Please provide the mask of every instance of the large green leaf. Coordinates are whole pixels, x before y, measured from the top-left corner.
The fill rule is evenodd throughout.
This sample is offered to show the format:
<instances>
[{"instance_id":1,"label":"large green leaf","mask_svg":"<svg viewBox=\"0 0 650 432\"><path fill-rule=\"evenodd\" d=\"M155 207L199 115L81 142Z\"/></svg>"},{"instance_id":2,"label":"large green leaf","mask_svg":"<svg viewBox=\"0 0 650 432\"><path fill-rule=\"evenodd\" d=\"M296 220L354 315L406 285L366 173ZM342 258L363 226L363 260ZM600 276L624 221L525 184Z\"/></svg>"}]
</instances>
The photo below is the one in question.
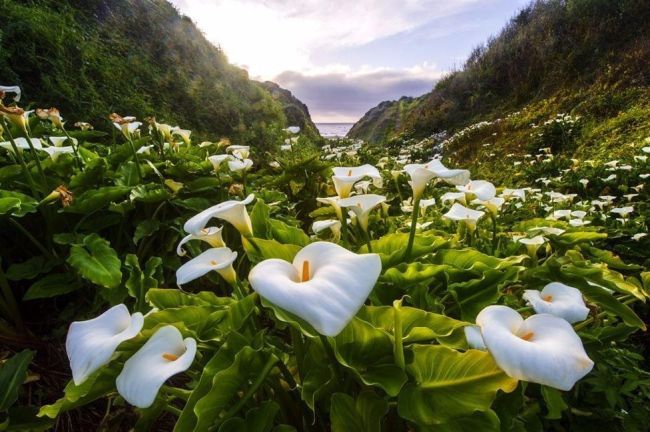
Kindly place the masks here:
<instances>
[{"instance_id":1,"label":"large green leaf","mask_svg":"<svg viewBox=\"0 0 650 432\"><path fill-rule=\"evenodd\" d=\"M412 362L407 365L407 371L414 381L407 383L400 393L398 401L399 415L420 425L432 425L445 423L454 418L470 415L475 411L487 411L494 400L499 389L508 392L515 390L518 381L505 375L498 367L488 352L472 350L462 353L443 346L433 346L417 345L411 347L413 355Z\"/></svg>"},{"instance_id":2,"label":"large green leaf","mask_svg":"<svg viewBox=\"0 0 650 432\"><path fill-rule=\"evenodd\" d=\"M197 293L191 293L182 291L178 289L170 289L152 288L147 291L146 296L147 301L154 307L161 309L180 307L185 305L206 306L226 306L235 301L230 297L219 297L211 291L201 291Z\"/></svg>"},{"instance_id":3,"label":"large green leaf","mask_svg":"<svg viewBox=\"0 0 650 432\"><path fill-rule=\"evenodd\" d=\"M254 236L258 238L268 239L270 228L270 208L263 200L258 197L250 213L250 215Z\"/></svg>"},{"instance_id":4,"label":"large green leaf","mask_svg":"<svg viewBox=\"0 0 650 432\"><path fill-rule=\"evenodd\" d=\"M136 299L139 312L145 312L145 296L149 289L157 287L162 283L162 259L158 257L151 257L147 262L144 270L141 269L136 255L132 254L128 254L124 263L129 273L126 283L126 287L130 296Z\"/></svg>"},{"instance_id":5,"label":"large green leaf","mask_svg":"<svg viewBox=\"0 0 650 432\"><path fill-rule=\"evenodd\" d=\"M330 416L332 432L381 432L382 417L388 412L388 402L369 391L363 391L356 399L344 393L336 393L332 395Z\"/></svg>"},{"instance_id":6,"label":"large green leaf","mask_svg":"<svg viewBox=\"0 0 650 432\"><path fill-rule=\"evenodd\" d=\"M96 284L106 288L114 288L120 285L122 276L121 269L121 262L116 252L105 239L96 234L90 234L84 238L81 245L77 244L72 246L70 250L70 254L67 261L85 278Z\"/></svg>"},{"instance_id":7,"label":"large green leaf","mask_svg":"<svg viewBox=\"0 0 650 432\"><path fill-rule=\"evenodd\" d=\"M270 219L271 234L273 238L283 244L289 244L302 246L306 246L309 242L309 238L302 229L290 225L278 220Z\"/></svg>"},{"instance_id":8,"label":"large green leaf","mask_svg":"<svg viewBox=\"0 0 650 432\"><path fill-rule=\"evenodd\" d=\"M294 244L283 244L275 240L270 240L257 238L251 239L242 238L243 245L247 255L252 262L255 263L268 259L275 258L282 259L291 262L295 256L302 247Z\"/></svg>"},{"instance_id":9,"label":"large green leaf","mask_svg":"<svg viewBox=\"0 0 650 432\"><path fill-rule=\"evenodd\" d=\"M17 400L20 388L27 376L27 369L33 357L34 352L29 350L24 350L9 358L0 368L0 412L8 410L13 404Z\"/></svg>"},{"instance_id":10,"label":"large green leaf","mask_svg":"<svg viewBox=\"0 0 650 432\"><path fill-rule=\"evenodd\" d=\"M64 209L64 211L72 213L87 214L106 207L111 203L126 196L131 191L131 187L121 186L109 186L87 191L76 197L72 204Z\"/></svg>"},{"instance_id":11,"label":"large green leaf","mask_svg":"<svg viewBox=\"0 0 650 432\"><path fill-rule=\"evenodd\" d=\"M16 217L21 217L29 213L35 212L38 206L38 201L27 195L18 192L5 190L0 190L0 215L8 215Z\"/></svg>"},{"instance_id":12,"label":"large green leaf","mask_svg":"<svg viewBox=\"0 0 650 432\"><path fill-rule=\"evenodd\" d=\"M274 420L281 407L276 402L268 400L263 402L257 407L250 410L246 413L245 418L235 417L223 422L219 428L219 432L269 432L273 427Z\"/></svg>"},{"instance_id":13,"label":"large green leaf","mask_svg":"<svg viewBox=\"0 0 650 432\"><path fill-rule=\"evenodd\" d=\"M439 277L444 279L444 272L449 268L446 265L432 264L417 262L411 263L402 263L395 267L390 268L381 276L381 280L392 283L397 286L403 287L407 287Z\"/></svg>"},{"instance_id":14,"label":"large green leaf","mask_svg":"<svg viewBox=\"0 0 650 432\"><path fill-rule=\"evenodd\" d=\"M384 269L395 266L404 261L404 255L408 242L409 233L393 233L371 241L372 251L379 254L382 261L382 266ZM420 235L416 234L411 254L411 260L448 246L449 241L441 237ZM360 248L360 253L368 253L367 245L365 245Z\"/></svg>"},{"instance_id":15,"label":"large green leaf","mask_svg":"<svg viewBox=\"0 0 650 432\"><path fill-rule=\"evenodd\" d=\"M54 297L68 293L80 288L81 285L73 273L56 273L54 274L50 274L40 279L33 284L32 284L23 297L23 300L30 300Z\"/></svg>"}]
</instances>

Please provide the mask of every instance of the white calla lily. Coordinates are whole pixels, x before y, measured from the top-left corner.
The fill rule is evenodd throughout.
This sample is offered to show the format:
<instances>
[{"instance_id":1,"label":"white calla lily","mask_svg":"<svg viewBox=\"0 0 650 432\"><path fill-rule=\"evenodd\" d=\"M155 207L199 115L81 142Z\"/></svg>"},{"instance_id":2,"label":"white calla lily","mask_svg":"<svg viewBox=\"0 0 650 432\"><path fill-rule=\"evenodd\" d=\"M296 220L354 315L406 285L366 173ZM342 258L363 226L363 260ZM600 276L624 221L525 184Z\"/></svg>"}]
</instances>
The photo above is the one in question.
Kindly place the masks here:
<instances>
[{"instance_id":1,"label":"white calla lily","mask_svg":"<svg viewBox=\"0 0 650 432\"><path fill-rule=\"evenodd\" d=\"M546 242L546 238L542 236L538 235L531 238L522 238L518 239L518 242L525 245L527 250L528 255L534 258L537 256L537 252L542 245Z\"/></svg>"},{"instance_id":2,"label":"white calla lily","mask_svg":"<svg viewBox=\"0 0 650 432\"><path fill-rule=\"evenodd\" d=\"M58 147L52 146L50 147L44 147L39 150L46 152L50 157L54 161L56 161L60 155L65 154L73 154L75 149L71 146Z\"/></svg>"},{"instance_id":3,"label":"white calla lily","mask_svg":"<svg viewBox=\"0 0 650 432\"><path fill-rule=\"evenodd\" d=\"M478 199L473 200L471 203L480 205L484 207L489 211L492 216L496 216L501 208L505 202L505 199L501 197L493 197L492 199L483 201Z\"/></svg>"},{"instance_id":4,"label":"white calla lily","mask_svg":"<svg viewBox=\"0 0 650 432\"><path fill-rule=\"evenodd\" d=\"M209 156L208 159L211 163L212 164L215 171L218 171L220 167L223 162L232 160L233 156L228 154L221 154L217 155Z\"/></svg>"},{"instance_id":5,"label":"white calla lily","mask_svg":"<svg viewBox=\"0 0 650 432\"><path fill-rule=\"evenodd\" d=\"M184 225L185 232L196 234L201 231L212 218L217 218L225 220L231 224L243 235L251 238L253 234L251 221L245 206L254 200L254 194L250 194L244 201L229 200L211 207L190 218Z\"/></svg>"},{"instance_id":6,"label":"white calla lily","mask_svg":"<svg viewBox=\"0 0 650 432\"><path fill-rule=\"evenodd\" d=\"M451 202L453 203L457 201L463 204L464 206L466 203L466 195L462 192L445 192L440 198L441 203L444 204Z\"/></svg>"},{"instance_id":7,"label":"white calla lily","mask_svg":"<svg viewBox=\"0 0 650 432\"><path fill-rule=\"evenodd\" d=\"M69 140L75 145L77 145L79 141L75 138L69 138L65 136L51 136L47 138L49 139L49 140L54 146L59 147L63 146L64 143Z\"/></svg>"},{"instance_id":8,"label":"white calla lily","mask_svg":"<svg viewBox=\"0 0 650 432\"><path fill-rule=\"evenodd\" d=\"M404 166L404 169L411 178L410 184L412 188L413 192L414 201L420 199L429 181L434 178L440 178L446 182L455 185L464 185L470 181L470 174L468 170L458 169L449 169L444 166L439 159L434 159L425 164L409 164Z\"/></svg>"},{"instance_id":9,"label":"white calla lily","mask_svg":"<svg viewBox=\"0 0 650 432\"><path fill-rule=\"evenodd\" d=\"M385 196L373 194L367 194L363 195L358 195L342 199L338 202L341 207L347 208L353 211L357 218L357 222L365 233L368 229L369 215L371 211L386 200Z\"/></svg>"},{"instance_id":10,"label":"white calla lily","mask_svg":"<svg viewBox=\"0 0 650 432\"><path fill-rule=\"evenodd\" d=\"M26 138L18 137L19 138L14 138L14 142L19 151L22 150L30 150L30 145ZM31 138L30 140L32 145L35 149L39 150L43 149L42 141L38 138ZM6 141L4 142L0 142L0 147L12 152L13 152L13 147L11 141Z\"/></svg>"},{"instance_id":11,"label":"white calla lily","mask_svg":"<svg viewBox=\"0 0 650 432\"><path fill-rule=\"evenodd\" d=\"M501 192L500 196L506 200L517 199L524 201L526 200L526 190L522 188L520 189L514 189L506 188Z\"/></svg>"},{"instance_id":12,"label":"white calla lily","mask_svg":"<svg viewBox=\"0 0 650 432\"><path fill-rule=\"evenodd\" d=\"M356 167L334 167L332 179L337 193L340 198L345 198L349 197L354 184L366 177L370 177L376 187L382 187L382 178L376 167L367 164Z\"/></svg>"},{"instance_id":13,"label":"white calla lily","mask_svg":"<svg viewBox=\"0 0 650 432\"><path fill-rule=\"evenodd\" d=\"M135 337L140 331L144 323L144 316L138 312L131 315L124 303L109 309L99 316L90 320L73 322L70 326L66 341L66 351L70 364L74 383L79 386L93 373L103 366L109 363L115 351L121 342Z\"/></svg>"},{"instance_id":14,"label":"white calla lily","mask_svg":"<svg viewBox=\"0 0 650 432\"><path fill-rule=\"evenodd\" d=\"M312 225L312 230L316 235L328 229L332 232L334 241L336 242L340 239L341 231L341 222L338 220L329 219L331 220L323 220L315 221Z\"/></svg>"},{"instance_id":15,"label":"white calla lily","mask_svg":"<svg viewBox=\"0 0 650 432\"><path fill-rule=\"evenodd\" d=\"M249 159L242 159L244 160L236 159L232 159L227 161L230 171L237 172L245 172L251 169L253 165L253 161Z\"/></svg>"},{"instance_id":16,"label":"white calla lily","mask_svg":"<svg viewBox=\"0 0 650 432\"><path fill-rule=\"evenodd\" d=\"M180 136L184 143L188 146L191 144L190 136L191 136L192 131L190 130L181 129L177 128L172 131L173 135L175 135Z\"/></svg>"},{"instance_id":17,"label":"white calla lily","mask_svg":"<svg viewBox=\"0 0 650 432\"><path fill-rule=\"evenodd\" d=\"M177 247L177 253L179 256L183 256L187 253L183 250L182 246L188 242L192 240L200 240L206 242L214 248L225 247L225 242L223 241L222 234L223 227L207 227L202 229L201 229L196 233L191 233L183 238L179 243Z\"/></svg>"},{"instance_id":18,"label":"white calla lily","mask_svg":"<svg viewBox=\"0 0 650 432\"><path fill-rule=\"evenodd\" d=\"M436 204L436 200L435 198L431 198L429 199L421 199L419 205L420 211L420 215L423 217L426 213L426 209Z\"/></svg>"},{"instance_id":19,"label":"white calla lily","mask_svg":"<svg viewBox=\"0 0 650 432\"><path fill-rule=\"evenodd\" d=\"M580 339L570 324L564 319L547 314L536 314L524 320L518 312L506 306L495 305L484 308L477 316L476 323L481 329L481 333L486 346L500 368L509 376L518 379L538 383L566 391L570 390L576 382L590 372L594 363L587 355Z\"/></svg>"},{"instance_id":20,"label":"white calla lily","mask_svg":"<svg viewBox=\"0 0 650 432\"><path fill-rule=\"evenodd\" d=\"M482 201L487 201L495 197L496 193L496 189L494 185L490 182L482 180L472 180L466 184L457 186L456 187L457 190L464 193L472 199L475 198Z\"/></svg>"},{"instance_id":21,"label":"white calla lily","mask_svg":"<svg viewBox=\"0 0 650 432\"><path fill-rule=\"evenodd\" d=\"M465 223L470 231L475 231L477 223L480 218L484 216L485 213L483 211L479 211L467 208L460 204L455 203L448 212L443 215L443 217L449 220L461 222Z\"/></svg>"},{"instance_id":22,"label":"white calla lily","mask_svg":"<svg viewBox=\"0 0 650 432\"><path fill-rule=\"evenodd\" d=\"M480 327L476 326L465 326L464 329L465 336L469 347L473 349L483 350L487 350L486 346L481 333Z\"/></svg>"},{"instance_id":23,"label":"white calla lily","mask_svg":"<svg viewBox=\"0 0 650 432\"><path fill-rule=\"evenodd\" d=\"M13 99L17 102L20 100L21 96L21 88L18 86L1 86L0 84L0 92L5 93L13 93L14 95Z\"/></svg>"},{"instance_id":24,"label":"white calla lily","mask_svg":"<svg viewBox=\"0 0 650 432\"><path fill-rule=\"evenodd\" d=\"M284 130L289 133L294 134L298 134L300 131L300 127L298 126L290 126L284 129Z\"/></svg>"},{"instance_id":25,"label":"white calla lily","mask_svg":"<svg viewBox=\"0 0 650 432\"><path fill-rule=\"evenodd\" d=\"M176 274L177 284L180 286L205 275L211 271L217 271L228 283L233 284L236 280L236 273L232 265L238 254L227 247L210 248L177 269Z\"/></svg>"},{"instance_id":26,"label":"white calla lily","mask_svg":"<svg viewBox=\"0 0 650 432\"><path fill-rule=\"evenodd\" d=\"M130 358L126 361L123 369L116 379L116 386L119 393L127 402L139 408L146 408L152 405L158 392L166 380L172 376L185 371L190 367L195 357L197 344L193 338L183 338L179 330L175 326L168 325L161 328Z\"/></svg>"},{"instance_id":27,"label":"white calla lily","mask_svg":"<svg viewBox=\"0 0 650 432\"><path fill-rule=\"evenodd\" d=\"M523 298L532 306L536 313L545 313L560 317L571 323L584 320L587 318L589 311L584 302L581 292L577 289L558 282L554 282L546 285L541 291L535 290L524 290Z\"/></svg>"},{"instance_id":28,"label":"white calla lily","mask_svg":"<svg viewBox=\"0 0 650 432\"><path fill-rule=\"evenodd\" d=\"M341 207L339 203L342 200L337 196L333 196L335 197L317 198L317 201L323 204L329 205L332 206L339 220L342 220L343 217Z\"/></svg>"},{"instance_id":29,"label":"white calla lily","mask_svg":"<svg viewBox=\"0 0 650 432\"><path fill-rule=\"evenodd\" d=\"M231 153L240 159L246 159L249 157L250 153L250 146L240 145L231 145L226 148L226 153Z\"/></svg>"},{"instance_id":30,"label":"white calla lily","mask_svg":"<svg viewBox=\"0 0 650 432\"><path fill-rule=\"evenodd\" d=\"M320 333L326 336L334 336L340 333L361 307L374 287L381 271L381 261L378 254L356 254L336 244L327 242L315 242L301 249L295 257L292 263L278 259L265 260L255 266L249 274L249 280L253 289L271 303L304 319Z\"/></svg>"}]
</instances>

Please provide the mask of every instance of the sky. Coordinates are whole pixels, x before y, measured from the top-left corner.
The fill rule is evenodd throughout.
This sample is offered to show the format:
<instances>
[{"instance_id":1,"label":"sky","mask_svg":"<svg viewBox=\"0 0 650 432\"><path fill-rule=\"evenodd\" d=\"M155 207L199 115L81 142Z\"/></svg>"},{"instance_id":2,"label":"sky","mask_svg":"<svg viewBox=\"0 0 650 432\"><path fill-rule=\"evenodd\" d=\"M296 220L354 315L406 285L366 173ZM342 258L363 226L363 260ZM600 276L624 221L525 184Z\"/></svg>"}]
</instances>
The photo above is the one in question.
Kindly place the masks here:
<instances>
[{"instance_id":1,"label":"sky","mask_svg":"<svg viewBox=\"0 0 650 432\"><path fill-rule=\"evenodd\" d=\"M460 68L473 49L496 34L529 0L222 0L170 0L180 12L192 19L210 41L223 49L230 62L246 69L253 79L274 81L291 92L307 105L315 122L353 122L381 101L398 99L402 96L419 96L431 90L439 78L450 71Z\"/></svg>"}]
</instances>

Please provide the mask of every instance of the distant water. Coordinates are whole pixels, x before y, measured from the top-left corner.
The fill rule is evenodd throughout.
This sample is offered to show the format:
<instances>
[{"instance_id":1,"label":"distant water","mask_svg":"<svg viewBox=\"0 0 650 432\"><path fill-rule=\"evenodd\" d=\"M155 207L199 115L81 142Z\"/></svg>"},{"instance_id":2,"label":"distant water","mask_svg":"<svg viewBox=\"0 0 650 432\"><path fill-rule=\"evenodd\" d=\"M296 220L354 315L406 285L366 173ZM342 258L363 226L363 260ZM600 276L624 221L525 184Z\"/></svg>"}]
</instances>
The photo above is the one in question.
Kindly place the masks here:
<instances>
[{"instance_id":1,"label":"distant water","mask_svg":"<svg viewBox=\"0 0 650 432\"><path fill-rule=\"evenodd\" d=\"M334 138L345 137L348 132L352 127L354 123L315 123L321 135L325 138Z\"/></svg>"}]
</instances>

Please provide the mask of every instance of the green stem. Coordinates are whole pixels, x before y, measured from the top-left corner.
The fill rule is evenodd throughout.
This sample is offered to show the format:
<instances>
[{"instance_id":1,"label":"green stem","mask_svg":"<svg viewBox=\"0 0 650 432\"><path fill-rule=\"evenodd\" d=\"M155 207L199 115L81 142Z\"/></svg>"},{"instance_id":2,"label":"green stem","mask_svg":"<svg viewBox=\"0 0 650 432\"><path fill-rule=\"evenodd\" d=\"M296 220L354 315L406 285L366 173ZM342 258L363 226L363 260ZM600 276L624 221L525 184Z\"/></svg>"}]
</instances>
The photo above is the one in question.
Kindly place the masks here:
<instances>
[{"instance_id":1,"label":"green stem","mask_svg":"<svg viewBox=\"0 0 650 432\"><path fill-rule=\"evenodd\" d=\"M344 243L348 243L349 242L348 233L348 229L347 218L342 209L341 210L341 224L342 236Z\"/></svg>"},{"instance_id":2,"label":"green stem","mask_svg":"<svg viewBox=\"0 0 650 432\"><path fill-rule=\"evenodd\" d=\"M412 213L412 218L409 236L407 247L404 256L404 261L408 262L410 259L415 236L416 229L420 203L420 199L419 197L414 201Z\"/></svg>"},{"instance_id":3,"label":"green stem","mask_svg":"<svg viewBox=\"0 0 650 432\"><path fill-rule=\"evenodd\" d=\"M493 236L492 237L492 247L491 254L494 255L496 250L497 244L497 232L498 228L496 218L495 216L491 215Z\"/></svg>"},{"instance_id":4,"label":"green stem","mask_svg":"<svg viewBox=\"0 0 650 432\"><path fill-rule=\"evenodd\" d=\"M339 364L337 360L333 349L327 337L322 335L318 335L321 341L329 359L332 364L332 368L334 375L335 380L341 385L343 384L342 378L339 372Z\"/></svg>"},{"instance_id":5,"label":"green stem","mask_svg":"<svg viewBox=\"0 0 650 432\"><path fill-rule=\"evenodd\" d=\"M9 130L8 125L4 117L0 117L3 127L7 132L8 137L15 155L18 160L30 186L30 188L34 197L37 197L38 195L36 187L35 182L27 165L14 140L13 136Z\"/></svg>"},{"instance_id":6,"label":"green stem","mask_svg":"<svg viewBox=\"0 0 650 432\"><path fill-rule=\"evenodd\" d=\"M143 178L140 165L139 160L137 153L135 149L135 146L130 136L126 138L128 142L134 158L134 161L136 165L139 182L142 183Z\"/></svg>"},{"instance_id":7,"label":"green stem","mask_svg":"<svg viewBox=\"0 0 650 432\"><path fill-rule=\"evenodd\" d=\"M364 232L366 240L366 242L369 254L370 253L372 253L371 239L370 234L368 230L365 230Z\"/></svg>"},{"instance_id":8,"label":"green stem","mask_svg":"<svg viewBox=\"0 0 650 432\"><path fill-rule=\"evenodd\" d=\"M66 129L62 127L63 128L61 128L64 133L69 141L74 153L76 163L78 168L82 171L83 171L83 165L82 165L80 156L78 152L77 146L75 145L74 141L70 136Z\"/></svg>"},{"instance_id":9,"label":"green stem","mask_svg":"<svg viewBox=\"0 0 650 432\"><path fill-rule=\"evenodd\" d=\"M393 303L394 321L394 353L395 361L399 367L403 370L405 370L405 362L403 346L403 330L401 317L400 313L399 306L401 306L401 300Z\"/></svg>"},{"instance_id":10,"label":"green stem","mask_svg":"<svg viewBox=\"0 0 650 432\"><path fill-rule=\"evenodd\" d=\"M162 387L164 388L163 389L167 394L183 400L186 401L188 400L192 392L189 390L179 388L171 386L166 385Z\"/></svg>"},{"instance_id":11,"label":"green stem","mask_svg":"<svg viewBox=\"0 0 650 432\"><path fill-rule=\"evenodd\" d=\"M171 405L167 404L166 404L164 408L165 410L178 417L180 417L182 413L183 412L179 409Z\"/></svg>"},{"instance_id":12,"label":"green stem","mask_svg":"<svg viewBox=\"0 0 650 432\"><path fill-rule=\"evenodd\" d=\"M303 363L305 350L304 349L304 343L301 332L292 326L289 326L290 330L291 339L297 366L298 368L298 376L302 383L302 377L301 372L303 369Z\"/></svg>"},{"instance_id":13,"label":"green stem","mask_svg":"<svg viewBox=\"0 0 650 432\"><path fill-rule=\"evenodd\" d=\"M25 137L29 147L33 156L38 170L41 177L42 177L43 185L45 193L49 190L48 181L47 176L46 176L42 167L39 155L33 145L29 134L25 129Z\"/></svg>"}]
</instances>

